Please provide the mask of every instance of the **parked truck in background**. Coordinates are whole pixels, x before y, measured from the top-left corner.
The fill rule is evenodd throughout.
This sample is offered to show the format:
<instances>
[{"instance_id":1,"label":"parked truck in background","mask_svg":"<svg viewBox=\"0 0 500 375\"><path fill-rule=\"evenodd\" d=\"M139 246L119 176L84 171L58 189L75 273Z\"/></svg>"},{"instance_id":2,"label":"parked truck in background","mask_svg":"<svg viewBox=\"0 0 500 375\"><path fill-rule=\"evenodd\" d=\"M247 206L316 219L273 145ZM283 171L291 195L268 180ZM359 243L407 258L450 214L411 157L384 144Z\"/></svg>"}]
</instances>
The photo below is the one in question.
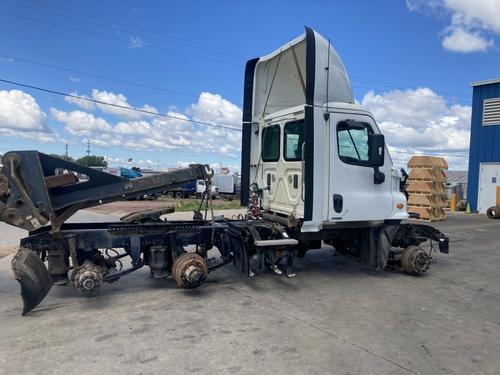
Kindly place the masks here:
<instances>
[{"instance_id":1,"label":"parked truck in background","mask_svg":"<svg viewBox=\"0 0 500 375\"><path fill-rule=\"evenodd\" d=\"M188 198L192 196L201 197L206 189L206 185L204 180L199 180L195 181L192 181L176 187L169 189L163 193L169 198ZM216 197L218 193L217 186L214 184L212 184L211 189L212 194L212 198Z\"/></svg>"}]
</instances>

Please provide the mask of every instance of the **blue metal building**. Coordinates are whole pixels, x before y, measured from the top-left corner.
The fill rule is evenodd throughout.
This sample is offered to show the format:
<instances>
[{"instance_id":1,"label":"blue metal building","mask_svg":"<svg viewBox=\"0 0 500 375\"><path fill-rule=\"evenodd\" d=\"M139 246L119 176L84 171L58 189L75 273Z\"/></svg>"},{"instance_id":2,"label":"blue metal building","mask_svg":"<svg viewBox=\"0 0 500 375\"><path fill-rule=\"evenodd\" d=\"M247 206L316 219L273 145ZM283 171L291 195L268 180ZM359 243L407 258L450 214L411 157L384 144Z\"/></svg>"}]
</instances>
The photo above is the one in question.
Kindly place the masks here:
<instances>
[{"instance_id":1,"label":"blue metal building","mask_svg":"<svg viewBox=\"0 0 500 375\"><path fill-rule=\"evenodd\" d=\"M472 83L473 92L471 130L469 161L468 188L468 200L471 206L472 210L485 213L488 208L496 204L498 191L500 184L500 78Z\"/></svg>"}]
</instances>

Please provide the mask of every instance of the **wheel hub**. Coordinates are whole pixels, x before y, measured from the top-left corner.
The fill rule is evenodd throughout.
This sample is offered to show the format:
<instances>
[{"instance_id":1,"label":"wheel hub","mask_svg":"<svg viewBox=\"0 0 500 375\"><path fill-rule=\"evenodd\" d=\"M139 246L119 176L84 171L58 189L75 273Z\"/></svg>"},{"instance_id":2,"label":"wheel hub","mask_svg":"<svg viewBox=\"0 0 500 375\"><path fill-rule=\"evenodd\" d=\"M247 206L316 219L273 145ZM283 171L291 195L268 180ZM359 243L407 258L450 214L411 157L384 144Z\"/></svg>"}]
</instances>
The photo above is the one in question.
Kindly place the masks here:
<instances>
[{"instance_id":1,"label":"wheel hub","mask_svg":"<svg viewBox=\"0 0 500 375\"><path fill-rule=\"evenodd\" d=\"M200 286L205 280L208 275L208 266L205 260L200 255L193 253L184 253L175 259L172 269L172 275L178 286L190 289Z\"/></svg>"}]
</instances>

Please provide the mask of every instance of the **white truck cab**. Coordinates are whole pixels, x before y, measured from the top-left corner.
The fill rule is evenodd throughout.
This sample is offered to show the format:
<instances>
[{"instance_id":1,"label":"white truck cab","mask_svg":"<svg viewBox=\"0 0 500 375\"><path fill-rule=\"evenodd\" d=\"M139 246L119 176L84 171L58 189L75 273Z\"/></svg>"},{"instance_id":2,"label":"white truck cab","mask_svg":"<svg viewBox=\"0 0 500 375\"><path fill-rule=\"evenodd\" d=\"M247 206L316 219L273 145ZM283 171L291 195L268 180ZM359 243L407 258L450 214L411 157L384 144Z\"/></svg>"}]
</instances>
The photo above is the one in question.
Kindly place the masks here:
<instances>
[{"instance_id":1,"label":"white truck cab","mask_svg":"<svg viewBox=\"0 0 500 375\"><path fill-rule=\"evenodd\" d=\"M344 65L336 52L325 39L311 29L306 28L306 33L267 56L247 63L244 123L242 186L258 185L263 191L261 200L264 211L281 217L302 222L301 232L317 232L340 223L364 222L368 225L381 225L386 220L401 220L407 218L406 199L400 188L400 172L395 169L377 123L369 112L354 103L351 87Z\"/></svg>"},{"instance_id":2,"label":"white truck cab","mask_svg":"<svg viewBox=\"0 0 500 375\"><path fill-rule=\"evenodd\" d=\"M249 207L249 216L280 225L286 233L277 245L291 236L298 241L299 254L310 249L319 248L323 242L334 246L337 252L347 252L366 263L383 270L389 261L401 262L406 270L424 272L428 267L430 257L418 245L428 237L440 243L440 251L448 252L448 239L432 226L400 223L408 217L406 196L401 190L401 173L395 168L378 125L370 112L355 103L348 75L340 57L327 40L307 26L305 33L268 55L248 61L245 70L243 113L241 204Z\"/></svg>"},{"instance_id":3,"label":"white truck cab","mask_svg":"<svg viewBox=\"0 0 500 375\"><path fill-rule=\"evenodd\" d=\"M318 231L339 222L355 222L362 221L381 224L386 220L400 220L408 217L406 210L406 198L400 190L400 172L394 168L382 137L379 145L381 165L375 167L370 160L370 140L375 135L380 135L380 131L373 117L369 112L354 104L346 103L330 103L325 107L313 108L313 112L318 112L319 121L315 122L314 156L312 188L313 196L311 220L304 220L303 231ZM263 120L260 133L254 134L257 147L250 152L255 162L250 165L251 174L258 185L264 187L262 201L264 210L284 216L292 216L297 219L305 219L306 181L306 169L305 155L307 147L304 135L305 126L304 107L298 106L267 115Z\"/></svg>"},{"instance_id":4,"label":"white truck cab","mask_svg":"<svg viewBox=\"0 0 500 375\"><path fill-rule=\"evenodd\" d=\"M202 196L204 192L205 192L207 188L206 183L204 180L197 180L196 183L196 188L195 195L198 196ZM210 185L210 195L213 199L217 196L218 192L218 187L215 185Z\"/></svg>"}]
</instances>

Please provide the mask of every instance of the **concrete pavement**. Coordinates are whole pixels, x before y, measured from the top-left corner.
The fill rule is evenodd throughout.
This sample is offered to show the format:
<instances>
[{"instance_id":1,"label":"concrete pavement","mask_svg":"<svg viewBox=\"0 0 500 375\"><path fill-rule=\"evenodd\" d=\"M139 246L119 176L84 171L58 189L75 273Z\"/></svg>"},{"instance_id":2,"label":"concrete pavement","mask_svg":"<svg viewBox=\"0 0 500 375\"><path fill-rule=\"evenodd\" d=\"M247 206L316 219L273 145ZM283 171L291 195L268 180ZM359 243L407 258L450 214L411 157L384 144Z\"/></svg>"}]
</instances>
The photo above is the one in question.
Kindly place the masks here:
<instances>
[{"instance_id":1,"label":"concrete pavement","mask_svg":"<svg viewBox=\"0 0 500 375\"><path fill-rule=\"evenodd\" d=\"M18 286L11 276L9 257L0 261L0 373L103 374L111 373L132 374L467 374L500 374L500 271L500 223L481 216L456 215L438 225L451 239L451 255L442 255L426 276L418 277L388 272L375 272L347 258L335 256L331 247L309 253L298 262L296 278L290 279L269 273L249 279L228 266L211 274L206 284L198 289L189 291L176 288L171 280L149 279L147 270L141 270L103 288L100 296L93 299L82 298L74 289L55 286L38 308L26 317L20 316L21 301Z\"/></svg>"}]
</instances>

